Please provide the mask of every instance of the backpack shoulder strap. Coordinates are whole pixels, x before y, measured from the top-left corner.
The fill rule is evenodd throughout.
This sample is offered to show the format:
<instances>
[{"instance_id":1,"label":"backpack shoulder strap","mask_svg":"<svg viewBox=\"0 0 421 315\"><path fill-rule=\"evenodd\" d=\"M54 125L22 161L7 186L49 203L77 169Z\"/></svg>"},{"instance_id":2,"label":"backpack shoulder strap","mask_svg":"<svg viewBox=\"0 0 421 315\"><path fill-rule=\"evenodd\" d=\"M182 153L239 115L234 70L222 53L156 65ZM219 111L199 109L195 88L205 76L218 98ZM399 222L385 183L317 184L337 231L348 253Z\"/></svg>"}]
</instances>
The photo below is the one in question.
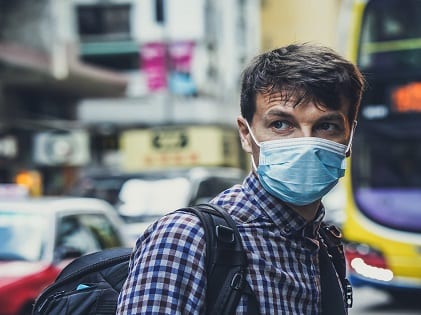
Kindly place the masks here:
<instances>
[{"instance_id":1,"label":"backpack shoulder strap","mask_svg":"<svg viewBox=\"0 0 421 315\"><path fill-rule=\"evenodd\" d=\"M346 277L346 265L344 252L343 248L342 237L341 231L334 225L329 225L324 222L323 221L319 230L320 235L324 244L323 252L327 251L327 257L330 259L324 260L324 264L329 264L333 266L338 276L341 283L343 293L343 297L344 303L347 308L351 308L353 303L352 288L349 281Z\"/></svg>"},{"instance_id":2,"label":"backpack shoulder strap","mask_svg":"<svg viewBox=\"0 0 421 315\"><path fill-rule=\"evenodd\" d=\"M132 253L132 249L127 247L118 247L114 248L111 248L83 255L74 260L67 265L60 273L55 282L61 282L72 281L97 270L102 270L122 262L128 262Z\"/></svg>"},{"instance_id":3,"label":"backpack shoulder strap","mask_svg":"<svg viewBox=\"0 0 421 315\"><path fill-rule=\"evenodd\" d=\"M219 314L223 315L234 314L240 299L243 294L249 294L248 314L259 314L257 300L248 284L246 280L247 264L247 259L236 224L229 214L225 210L214 204L202 204L200 205L183 209L193 213L198 216L202 223L205 231L206 243L206 252L207 290L206 302L207 306L207 314Z\"/></svg>"}]
</instances>

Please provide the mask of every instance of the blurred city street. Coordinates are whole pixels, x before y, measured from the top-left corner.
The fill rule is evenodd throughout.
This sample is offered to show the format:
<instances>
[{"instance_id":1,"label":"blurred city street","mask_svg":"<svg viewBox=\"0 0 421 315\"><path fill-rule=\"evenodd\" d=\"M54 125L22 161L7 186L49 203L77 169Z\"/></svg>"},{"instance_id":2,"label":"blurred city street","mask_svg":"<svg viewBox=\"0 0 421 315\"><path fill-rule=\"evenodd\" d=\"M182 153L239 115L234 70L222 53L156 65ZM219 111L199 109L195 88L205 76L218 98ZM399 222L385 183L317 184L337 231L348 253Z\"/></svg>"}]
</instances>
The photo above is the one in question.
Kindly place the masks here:
<instances>
[{"instance_id":1,"label":"blurred city street","mask_svg":"<svg viewBox=\"0 0 421 315\"><path fill-rule=\"evenodd\" d=\"M309 42L330 47L357 65L366 78L368 87L363 96L357 121L350 120L350 130L355 129L351 158L346 159L346 173L322 201L326 209L325 221L341 227L349 277L363 285L354 289L354 305L349 315L404 315L421 314L421 294L411 299L394 299L373 287L421 289L421 0L154 0L0 0L0 291L0 315L29 315L37 294L51 282L70 260L90 252L117 246L131 247L146 227L171 210L206 202L225 189L241 183L251 169L250 155L244 151L237 127L237 118L240 114L240 78L244 67L257 53L293 43ZM27 231L31 231L31 240L27 243Z\"/></svg>"},{"instance_id":2,"label":"blurred city street","mask_svg":"<svg viewBox=\"0 0 421 315\"><path fill-rule=\"evenodd\" d=\"M349 310L349 315L410 315L421 314L421 298L403 299L397 301L393 299L385 293L371 288L354 288L354 306Z\"/></svg>"}]
</instances>

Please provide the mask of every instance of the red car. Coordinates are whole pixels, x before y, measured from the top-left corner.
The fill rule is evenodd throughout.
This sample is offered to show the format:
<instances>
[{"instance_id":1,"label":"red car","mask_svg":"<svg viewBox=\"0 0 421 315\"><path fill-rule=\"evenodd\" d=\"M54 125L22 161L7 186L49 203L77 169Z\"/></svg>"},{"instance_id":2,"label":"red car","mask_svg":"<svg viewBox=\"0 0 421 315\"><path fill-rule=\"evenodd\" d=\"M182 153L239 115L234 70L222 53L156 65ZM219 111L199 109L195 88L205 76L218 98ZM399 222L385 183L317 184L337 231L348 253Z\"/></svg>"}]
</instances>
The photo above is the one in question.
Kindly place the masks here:
<instances>
[{"instance_id":1,"label":"red car","mask_svg":"<svg viewBox=\"0 0 421 315\"><path fill-rule=\"evenodd\" d=\"M74 258L83 254L113 247L128 246L127 238L122 232L122 222L110 205L104 201L92 198L60 198L46 198L26 199L18 201L0 201L0 315L24 315L31 314L33 303L42 290L54 281L60 271Z\"/></svg>"}]
</instances>

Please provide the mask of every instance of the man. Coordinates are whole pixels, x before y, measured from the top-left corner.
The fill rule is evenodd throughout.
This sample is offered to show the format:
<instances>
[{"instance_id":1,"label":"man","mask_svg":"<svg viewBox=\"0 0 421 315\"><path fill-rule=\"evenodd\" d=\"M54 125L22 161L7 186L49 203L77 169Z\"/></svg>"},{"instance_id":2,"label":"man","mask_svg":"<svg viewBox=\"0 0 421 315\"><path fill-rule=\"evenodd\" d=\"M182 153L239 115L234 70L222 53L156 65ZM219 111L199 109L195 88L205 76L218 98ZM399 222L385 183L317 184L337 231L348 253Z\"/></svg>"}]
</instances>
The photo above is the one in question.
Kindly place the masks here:
<instances>
[{"instance_id":1,"label":"man","mask_svg":"<svg viewBox=\"0 0 421 315\"><path fill-rule=\"evenodd\" d=\"M261 314L321 314L321 296L318 229L325 213L320 200L337 182L344 173L346 156L350 154L352 137L356 124L356 119L363 89L363 78L357 68L328 48L305 44L283 47L257 56L243 72L241 90L241 116L237 120L243 150L251 154L253 168L242 184L234 186L214 198L212 202L223 207L236 221L248 259L248 271L247 280L258 300ZM204 314L207 308L206 301L205 247L204 232L199 219L190 214L175 212L164 217L154 224L138 239L130 267L130 272L119 298L118 314ZM247 296L240 299L236 314L247 314Z\"/></svg>"}]
</instances>

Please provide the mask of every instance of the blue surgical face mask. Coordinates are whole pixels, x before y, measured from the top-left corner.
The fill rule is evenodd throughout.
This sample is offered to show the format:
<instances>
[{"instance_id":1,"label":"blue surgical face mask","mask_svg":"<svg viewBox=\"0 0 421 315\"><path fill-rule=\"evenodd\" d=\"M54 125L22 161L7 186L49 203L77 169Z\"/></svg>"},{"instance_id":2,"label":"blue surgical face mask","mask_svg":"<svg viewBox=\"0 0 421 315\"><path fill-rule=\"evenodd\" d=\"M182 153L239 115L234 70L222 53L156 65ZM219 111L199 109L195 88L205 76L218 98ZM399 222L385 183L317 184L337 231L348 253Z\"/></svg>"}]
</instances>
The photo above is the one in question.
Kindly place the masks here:
<instances>
[{"instance_id":1,"label":"blue surgical face mask","mask_svg":"<svg viewBox=\"0 0 421 315\"><path fill-rule=\"evenodd\" d=\"M356 123L355 121L348 146L332 141L316 137L304 137L258 142L249 127L249 131L254 141L260 148L259 164L256 169L255 160L251 160L262 185L268 192L279 199L291 204L300 206L309 204L320 199L331 190L342 176L344 176L346 164L346 153L350 148L353 133Z\"/></svg>"}]
</instances>

